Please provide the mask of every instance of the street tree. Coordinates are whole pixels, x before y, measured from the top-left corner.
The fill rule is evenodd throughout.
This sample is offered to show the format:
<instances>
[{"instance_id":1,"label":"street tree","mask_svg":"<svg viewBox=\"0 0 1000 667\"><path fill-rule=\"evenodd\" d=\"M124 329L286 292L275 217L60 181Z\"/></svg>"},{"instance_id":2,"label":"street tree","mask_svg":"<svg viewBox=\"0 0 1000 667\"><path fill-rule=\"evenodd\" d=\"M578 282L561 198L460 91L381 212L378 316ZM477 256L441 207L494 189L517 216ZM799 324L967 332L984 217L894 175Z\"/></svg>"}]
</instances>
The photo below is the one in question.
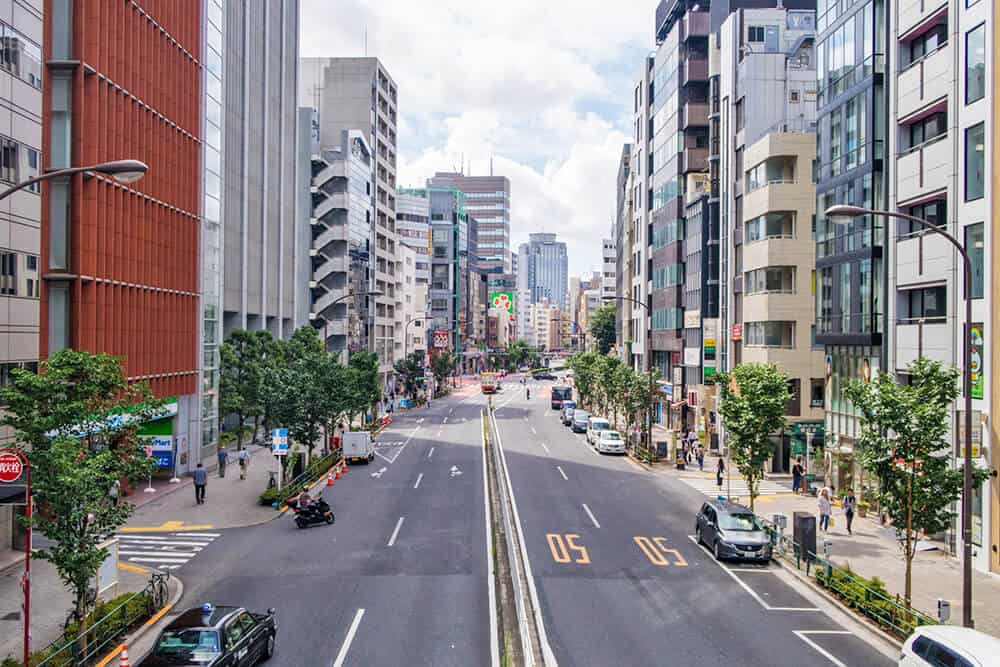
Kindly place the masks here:
<instances>
[{"instance_id":1,"label":"street tree","mask_svg":"<svg viewBox=\"0 0 1000 667\"><path fill-rule=\"evenodd\" d=\"M446 386L447 379L452 373L456 366L456 360L453 354L446 350L442 350L433 354L431 365L431 369L435 379L435 386L440 391L441 388Z\"/></svg>"},{"instance_id":2,"label":"street tree","mask_svg":"<svg viewBox=\"0 0 1000 667\"><path fill-rule=\"evenodd\" d=\"M595 369L597 376L598 393L601 413L607 415L617 400L617 394L620 389L616 384L617 370L623 365L618 357L605 355L600 355L597 360Z\"/></svg>"},{"instance_id":3,"label":"street tree","mask_svg":"<svg viewBox=\"0 0 1000 667\"><path fill-rule=\"evenodd\" d=\"M522 366L529 360L530 354L530 350L526 342L522 340L518 340L511 343L507 346L507 358L512 367L516 369Z\"/></svg>"},{"instance_id":4,"label":"street tree","mask_svg":"<svg viewBox=\"0 0 1000 667\"><path fill-rule=\"evenodd\" d=\"M774 364L745 363L737 365L731 374L718 373L716 380L722 387L722 400L719 406L719 411L724 421L730 450L730 458L745 479L750 497L750 510L754 510L760 482L763 477L763 464L773 456L772 436L781 434L786 424L785 414L787 402L791 398L786 374Z\"/></svg>"},{"instance_id":5,"label":"street tree","mask_svg":"<svg viewBox=\"0 0 1000 667\"><path fill-rule=\"evenodd\" d=\"M404 358L396 361L394 365L394 369L398 376L404 378L404 392L411 400L415 400L417 395L419 385L419 381L423 374L424 353L420 352L412 352Z\"/></svg>"},{"instance_id":6,"label":"street tree","mask_svg":"<svg viewBox=\"0 0 1000 667\"><path fill-rule=\"evenodd\" d=\"M597 371L598 355L590 351L573 355L568 361L569 368L573 371L574 383L576 387L581 407L590 407L595 399L599 389L598 385L599 379Z\"/></svg>"},{"instance_id":7,"label":"street tree","mask_svg":"<svg viewBox=\"0 0 1000 667\"><path fill-rule=\"evenodd\" d=\"M220 418L233 414L237 421L237 428L233 437L236 441L238 450L243 448L243 438L248 428L248 421L261 415L260 395L265 339L244 329L240 329L232 332L220 348L220 360L219 403Z\"/></svg>"},{"instance_id":8,"label":"street tree","mask_svg":"<svg viewBox=\"0 0 1000 667\"><path fill-rule=\"evenodd\" d=\"M331 356L325 350L316 329L310 326L304 326L294 332L293 337L283 344L285 351L285 364L270 369L263 388L268 404L272 406L272 416L277 424L288 429L290 437L307 448L310 458L314 447L321 437L321 429L328 420L328 397L322 375L328 371Z\"/></svg>"},{"instance_id":9,"label":"street tree","mask_svg":"<svg viewBox=\"0 0 1000 667\"><path fill-rule=\"evenodd\" d=\"M34 555L51 562L72 595L74 611L84 632L87 615L93 607L87 593L109 551L100 545L126 523L134 507L129 503L118 503L112 496L112 489L123 480L134 484L153 471L154 462L146 457L136 430L141 423L163 415L163 400L154 399L145 383L127 384L121 361L113 356L65 349L54 354L42 363L38 375L16 368L11 374L11 385L0 388L0 402L7 405L0 424L14 429L16 447L22 450L31 465L32 496L40 511L33 514L31 524L51 542Z\"/></svg>"},{"instance_id":10,"label":"street tree","mask_svg":"<svg viewBox=\"0 0 1000 667\"><path fill-rule=\"evenodd\" d=\"M382 388L379 377L379 357L374 353L364 351L352 353L348 365L356 371L354 378L355 385L358 396L364 411L369 412L374 412L376 407L383 397Z\"/></svg>"},{"instance_id":11,"label":"street tree","mask_svg":"<svg viewBox=\"0 0 1000 667\"><path fill-rule=\"evenodd\" d=\"M590 317L590 333L596 339L599 353L605 356L614 344L616 339L616 308L614 304L604 304L597 309Z\"/></svg>"},{"instance_id":12,"label":"street tree","mask_svg":"<svg viewBox=\"0 0 1000 667\"><path fill-rule=\"evenodd\" d=\"M963 467L951 465L947 438L951 405L958 396L958 370L921 357L908 366L909 384L900 384L890 373L880 372L870 382L850 381L844 393L860 413L861 431L857 441L862 466L876 477L878 484L873 492L881 510L891 521L905 561L904 597L906 605L910 606L912 589L912 564L919 535L939 533L947 529L955 518L953 504L960 496L963 485ZM982 484L985 472L978 469L973 470L975 483Z\"/></svg>"}]
</instances>

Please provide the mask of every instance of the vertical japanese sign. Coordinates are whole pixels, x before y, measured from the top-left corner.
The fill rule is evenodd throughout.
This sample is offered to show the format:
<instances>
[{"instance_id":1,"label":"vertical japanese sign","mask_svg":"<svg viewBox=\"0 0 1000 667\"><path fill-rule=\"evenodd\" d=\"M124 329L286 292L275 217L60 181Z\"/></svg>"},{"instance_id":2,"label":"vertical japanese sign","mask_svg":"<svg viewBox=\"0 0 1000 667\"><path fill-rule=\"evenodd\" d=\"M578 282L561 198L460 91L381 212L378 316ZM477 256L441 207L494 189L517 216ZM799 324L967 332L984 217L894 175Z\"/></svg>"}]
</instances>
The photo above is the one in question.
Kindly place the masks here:
<instances>
[{"instance_id":1,"label":"vertical japanese sign","mask_svg":"<svg viewBox=\"0 0 1000 667\"><path fill-rule=\"evenodd\" d=\"M966 370L970 375L971 394L972 398L979 399L983 399L984 395L983 348L984 348L983 327L983 323L976 323L971 326L969 344L971 348L970 368Z\"/></svg>"}]
</instances>

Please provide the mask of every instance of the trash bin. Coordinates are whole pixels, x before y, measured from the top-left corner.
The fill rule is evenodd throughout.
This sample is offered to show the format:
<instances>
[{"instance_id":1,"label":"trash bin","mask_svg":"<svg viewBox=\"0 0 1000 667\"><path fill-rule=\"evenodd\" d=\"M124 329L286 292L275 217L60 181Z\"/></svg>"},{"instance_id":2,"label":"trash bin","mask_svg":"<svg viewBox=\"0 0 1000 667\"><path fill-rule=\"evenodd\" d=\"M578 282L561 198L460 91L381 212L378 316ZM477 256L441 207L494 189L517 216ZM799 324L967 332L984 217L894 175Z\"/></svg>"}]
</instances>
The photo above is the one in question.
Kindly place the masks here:
<instances>
[{"instance_id":1,"label":"trash bin","mask_svg":"<svg viewBox=\"0 0 1000 667\"><path fill-rule=\"evenodd\" d=\"M656 456L658 460L668 459L668 442L664 441L659 441L661 442L656 442Z\"/></svg>"}]
</instances>

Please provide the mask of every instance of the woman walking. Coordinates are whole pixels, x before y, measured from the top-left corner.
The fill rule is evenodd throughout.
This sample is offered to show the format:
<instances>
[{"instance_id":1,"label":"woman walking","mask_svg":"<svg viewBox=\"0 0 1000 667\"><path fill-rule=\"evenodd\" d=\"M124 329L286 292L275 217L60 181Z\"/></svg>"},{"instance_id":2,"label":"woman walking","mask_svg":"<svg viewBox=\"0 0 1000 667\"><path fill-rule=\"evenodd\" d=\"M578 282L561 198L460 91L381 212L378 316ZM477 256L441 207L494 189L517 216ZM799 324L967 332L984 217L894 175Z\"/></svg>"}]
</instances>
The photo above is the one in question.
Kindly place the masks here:
<instances>
[{"instance_id":1,"label":"woman walking","mask_svg":"<svg viewBox=\"0 0 1000 667\"><path fill-rule=\"evenodd\" d=\"M716 472L716 482L721 494L721 490L723 483L723 478L725 471L725 464L723 459L721 456L718 460Z\"/></svg>"},{"instance_id":2,"label":"woman walking","mask_svg":"<svg viewBox=\"0 0 1000 667\"><path fill-rule=\"evenodd\" d=\"M825 532L828 531L831 511L831 502L828 489L824 488L820 493L818 500L819 516L820 529Z\"/></svg>"},{"instance_id":3,"label":"woman walking","mask_svg":"<svg viewBox=\"0 0 1000 667\"><path fill-rule=\"evenodd\" d=\"M848 488L842 502L846 523L847 531L849 535L853 535L852 528L853 519L857 508L857 501L852 488Z\"/></svg>"}]
</instances>

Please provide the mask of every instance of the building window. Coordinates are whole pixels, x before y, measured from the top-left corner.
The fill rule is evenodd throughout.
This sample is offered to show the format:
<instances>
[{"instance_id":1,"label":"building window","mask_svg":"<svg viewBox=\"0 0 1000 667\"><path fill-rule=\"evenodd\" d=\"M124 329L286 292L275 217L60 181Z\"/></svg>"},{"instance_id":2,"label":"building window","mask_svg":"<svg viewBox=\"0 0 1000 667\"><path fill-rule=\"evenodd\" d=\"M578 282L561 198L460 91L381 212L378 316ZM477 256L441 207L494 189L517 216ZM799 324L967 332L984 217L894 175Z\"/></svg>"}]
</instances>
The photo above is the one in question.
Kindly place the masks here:
<instances>
[{"instance_id":1,"label":"building window","mask_svg":"<svg viewBox=\"0 0 1000 667\"><path fill-rule=\"evenodd\" d=\"M744 339L746 347L760 347L793 348L795 343L795 322L787 321L766 321L762 322L746 322L744 328Z\"/></svg>"},{"instance_id":2,"label":"building window","mask_svg":"<svg viewBox=\"0 0 1000 667\"><path fill-rule=\"evenodd\" d=\"M980 123L967 129L965 133L965 201L970 201L982 198L984 194L984 148L985 141L984 124Z\"/></svg>"},{"instance_id":3,"label":"building window","mask_svg":"<svg viewBox=\"0 0 1000 667\"><path fill-rule=\"evenodd\" d=\"M16 269L17 261L17 254L12 252L4 251L0 251L0 295L12 296L17 294L17 273Z\"/></svg>"},{"instance_id":4,"label":"building window","mask_svg":"<svg viewBox=\"0 0 1000 667\"><path fill-rule=\"evenodd\" d=\"M904 68L947 44L948 35L947 31L948 29L946 23L939 23L930 29L903 46L901 55Z\"/></svg>"},{"instance_id":5,"label":"building window","mask_svg":"<svg viewBox=\"0 0 1000 667\"><path fill-rule=\"evenodd\" d=\"M770 293L776 293L791 294L795 292L795 267L789 266L782 267L767 267L746 272L744 290L747 295Z\"/></svg>"},{"instance_id":6,"label":"building window","mask_svg":"<svg viewBox=\"0 0 1000 667\"><path fill-rule=\"evenodd\" d=\"M796 90L790 90L790 103L800 103L800 91Z\"/></svg>"},{"instance_id":7,"label":"building window","mask_svg":"<svg viewBox=\"0 0 1000 667\"><path fill-rule=\"evenodd\" d=\"M985 70L986 66L985 49L985 23L984 23L966 33L966 46L965 103L969 104L983 98L985 94Z\"/></svg>"},{"instance_id":8,"label":"building window","mask_svg":"<svg viewBox=\"0 0 1000 667\"><path fill-rule=\"evenodd\" d=\"M984 223L976 223L965 227L965 247L971 263L971 298L976 299L984 299Z\"/></svg>"},{"instance_id":9,"label":"building window","mask_svg":"<svg viewBox=\"0 0 1000 667\"><path fill-rule=\"evenodd\" d=\"M765 41L765 28L762 26L748 26L748 42L755 42L760 43Z\"/></svg>"},{"instance_id":10,"label":"building window","mask_svg":"<svg viewBox=\"0 0 1000 667\"><path fill-rule=\"evenodd\" d=\"M25 146L25 162L26 172L24 175L25 180L29 180L39 175L39 167L40 155L38 150ZM40 193L40 183L34 183L24 188L28 191L36 193Z\"/></svg>"},{"instance_id":11,"label":"building window","mask_svg":"<svg viewBox=\"0 0 1000 667\"><path fill-rule=\"evenodd\" d=\"M915 322L922 320L944 322L946 317L946 287L942 285L930 287L901 291L900 312L904 321Z\"/></svg>"},{"instance_id":12,"label":"building window","mask_svg":"<svg viewBox=\"0 0 1000 667\"><path fill-rule=\"evenodd\" d=\"M938 199L914 206L910 207L906 211L909 215L923 219L931 223L936 226L942 226L946 224L947 220L947 199ZM905 220L899 221L899 237L903 237L923 231L926 228L918 223Z\"/></svg>"},{"instance_id":13,"label":"building window","mask_svg":"<svg viewBox=\"0 0 1000 667\"><path fill-rule=\"evenodd\" d=\"M735 105L735 113L736 131L739 131L743 129L745 124L745 116L744 99L739 99Z\"/></svg>"},{"instance_id":14,"label":"building window","mask_svg":"<svg viewBox=\"0 0 1000 667\"><path fill-rule=\"evenodd\" d=\"M821 378L819 379L814 378L810 380L810 408L824 408L825 384L825 380Z\"/></svg>"},{"instance_id":15,"label":"building window","mask_svg":"<svg viewBox=\"0 0 1000 667\"><path fill-rule=\"evenodd\" d=\"M18 183L18 144L11 139L4 137L0 137L0 180L12 183Z\"/></svg>"},{"instance_id":16,"label":"building window","mask_svg":"<svg viewBox=\"0 0 1000 667\"><path fill-rule=\"evenodd\" d=\"M913 148L947 134L947 114L944 112L938 112L915 122L908 127L908 148Z\"/></svg>"}]
</instances>

